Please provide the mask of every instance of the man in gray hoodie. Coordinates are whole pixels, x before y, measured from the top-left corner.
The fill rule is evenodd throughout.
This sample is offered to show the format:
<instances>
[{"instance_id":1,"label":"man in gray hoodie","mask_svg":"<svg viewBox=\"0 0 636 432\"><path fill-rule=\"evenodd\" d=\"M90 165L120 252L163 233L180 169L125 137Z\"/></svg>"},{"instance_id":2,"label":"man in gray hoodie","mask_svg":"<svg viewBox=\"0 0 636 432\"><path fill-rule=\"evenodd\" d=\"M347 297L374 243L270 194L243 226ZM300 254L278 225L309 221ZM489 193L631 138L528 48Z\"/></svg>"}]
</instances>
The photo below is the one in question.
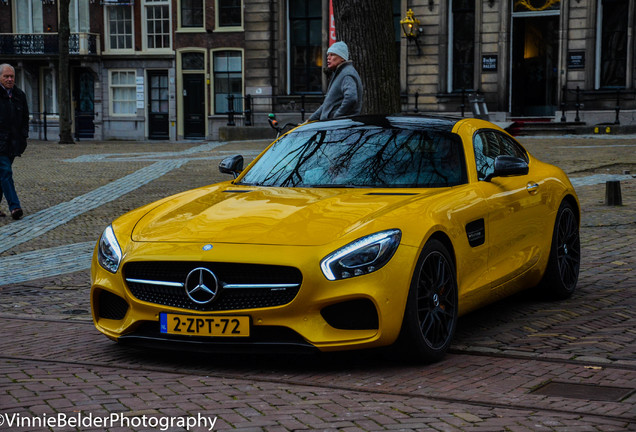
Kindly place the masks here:
<instances>
[{"instance_id":1,"label":"man in gray hoodie","mask_svg":"<svg viewBox=\"0 0 636 432\"><path fill-rule=\"evenodd\" d=\"M310 116L309 121L318 120L323 120L352 115L360 114L362 106L363 87L360 77L349 58L349 51L347 45L343 42L339 41L331 45L327 52L327 67L333 74L331 78L323 104Z\"/></svg>"}]
</instances>

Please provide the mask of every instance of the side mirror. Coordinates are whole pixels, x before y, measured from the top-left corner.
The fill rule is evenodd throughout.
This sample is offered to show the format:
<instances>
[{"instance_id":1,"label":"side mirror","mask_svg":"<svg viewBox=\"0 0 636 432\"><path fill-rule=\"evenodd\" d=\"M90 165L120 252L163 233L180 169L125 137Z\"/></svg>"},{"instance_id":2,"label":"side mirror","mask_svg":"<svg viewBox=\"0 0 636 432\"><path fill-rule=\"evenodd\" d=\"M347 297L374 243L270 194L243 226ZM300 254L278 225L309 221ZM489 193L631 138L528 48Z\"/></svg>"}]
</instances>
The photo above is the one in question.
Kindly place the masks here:
<instances>
[{"instance_id":1,"label":"side mirror","mask_svg":"<svg viewBox=\"0 0 636 432\"><path fill-rule=\"evenodd\" d=\"M502 155L496 157L494 163L494 172L485 179L487 181L491 181L493 177L496 177L524 175L528 174L529 170L528 163L523 159L513 156Z\"/></svg>"},{"instance_id":2,"label":"side mirror","mask_svg":"<svg viewBox=\"0 0 636 432\"><path fill-rule=\"evenodd\" d=\"M219 165L219 171L224 174L232 174L236 179L243 169L244 159L242 155L235 155L226 158L221 161Z\"/></svg>"}]
</instances>

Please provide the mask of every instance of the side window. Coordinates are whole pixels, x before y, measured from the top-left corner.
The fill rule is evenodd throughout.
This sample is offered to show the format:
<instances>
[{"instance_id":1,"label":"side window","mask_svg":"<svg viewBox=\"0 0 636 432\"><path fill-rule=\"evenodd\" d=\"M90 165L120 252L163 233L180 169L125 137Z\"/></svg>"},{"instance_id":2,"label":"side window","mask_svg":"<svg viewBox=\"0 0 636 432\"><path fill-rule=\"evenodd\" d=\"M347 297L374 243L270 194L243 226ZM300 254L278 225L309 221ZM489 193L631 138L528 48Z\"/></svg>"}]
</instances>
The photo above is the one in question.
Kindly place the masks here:
<instances>
[{"instance_id":1,"label":"side window","mask_svg":"<svg viewBox=\"0 0 636 432\"><path fill-rule=\"evenodd\" d=\"M478 179L483 180L490 174L494 173L494 161L498 153L498 143L496 137L490 132L480 132L474 136L473 143Z\"/></svg>"},{"instance_id":2,"label":"side window","mask_svg":"<svg viewBox=\"0 0 636 432\"><path fill-rule=\"evenodd\" d=\"M491 132L497 135L501 143L500 148L500 154L514 156L522 159L528 162L528 158L527 154L523 148L514 140L508 136L497 132Z\"/></svg>"},{"instance_id":3,"label":"side window","mask_svg":"<svg viewBox=\"0 0 636 432\"><path fill-rule=\"evenodd\" d=\"M489 175L494 172L494 162L497 156L503 155L519 157L527 162L528 158L527 154L523 148L513 139L497 131L481 131L474 136L473 143L478 179L483 180Z\"/></svg>"}]
</instances>

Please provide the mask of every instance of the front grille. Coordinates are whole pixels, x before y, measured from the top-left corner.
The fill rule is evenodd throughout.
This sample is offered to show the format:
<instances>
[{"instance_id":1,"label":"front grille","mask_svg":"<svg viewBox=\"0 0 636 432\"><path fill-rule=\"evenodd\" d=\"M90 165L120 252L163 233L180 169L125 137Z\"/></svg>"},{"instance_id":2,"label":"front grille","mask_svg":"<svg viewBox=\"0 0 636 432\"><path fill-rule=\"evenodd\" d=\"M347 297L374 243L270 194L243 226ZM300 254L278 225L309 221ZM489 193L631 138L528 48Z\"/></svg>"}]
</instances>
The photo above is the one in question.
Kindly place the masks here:
<instances>
[{"instance_id":1,"label":"front grille","mask_svg":"<svg viewBox=\"0 0 636 432\"><path fill-rule=\"evenodd\" d=\"M142 301L174 307L200 311L222 311L280 306L291 302L297 294L302 280L302 273L295 267L248 264L196 262L132 262L125 265L123 271L124 277L133 296ZM184 287L167 285L185 283L187 275L194 269L199 267L207 268L215 274L220 284L243 285L296 285L292 287L246 287L227 289L221 289L214 300L207 304L199 304L192 301L187 295ZM165 283L165 285L143 282L138 280Z\"/></svg>"}]
</instances>

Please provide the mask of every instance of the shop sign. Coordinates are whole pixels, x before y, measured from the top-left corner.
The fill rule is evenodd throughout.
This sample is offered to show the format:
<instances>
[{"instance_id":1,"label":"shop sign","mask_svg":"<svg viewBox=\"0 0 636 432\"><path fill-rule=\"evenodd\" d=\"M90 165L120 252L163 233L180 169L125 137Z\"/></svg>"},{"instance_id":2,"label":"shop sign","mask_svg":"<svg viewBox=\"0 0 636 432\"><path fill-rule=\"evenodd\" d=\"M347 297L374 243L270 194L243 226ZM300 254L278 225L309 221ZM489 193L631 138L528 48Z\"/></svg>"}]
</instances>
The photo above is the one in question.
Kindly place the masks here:
<instances>
[{"instance_id":1,"label":"shop sign","mask_svg":"<svg viewBox=\"0 0 636 432\"><path fill-rule=\"evenodd\" d=\"M497 67L498 57L496 54L491 54L489 55L482 55L482 71L485 72L495 72L497 71Z\"/></svg>"},{"instance_id":2,"label":"shop sign","mask_svg":"<svg viewBox=\"0 0 636 432\"><path fill-rule=\"evenodd\" d=\"M568 53L568 69L581 69L585 68L585 51L572 51Z\"/></svg>"}]
</instances>

